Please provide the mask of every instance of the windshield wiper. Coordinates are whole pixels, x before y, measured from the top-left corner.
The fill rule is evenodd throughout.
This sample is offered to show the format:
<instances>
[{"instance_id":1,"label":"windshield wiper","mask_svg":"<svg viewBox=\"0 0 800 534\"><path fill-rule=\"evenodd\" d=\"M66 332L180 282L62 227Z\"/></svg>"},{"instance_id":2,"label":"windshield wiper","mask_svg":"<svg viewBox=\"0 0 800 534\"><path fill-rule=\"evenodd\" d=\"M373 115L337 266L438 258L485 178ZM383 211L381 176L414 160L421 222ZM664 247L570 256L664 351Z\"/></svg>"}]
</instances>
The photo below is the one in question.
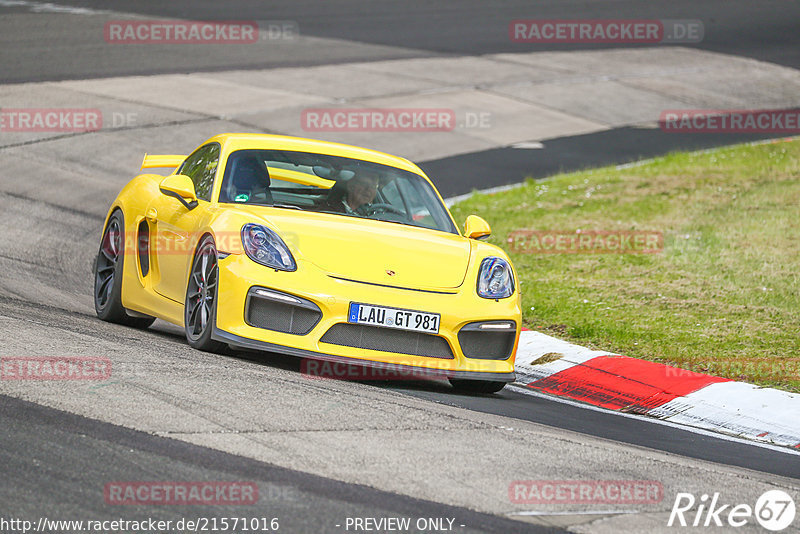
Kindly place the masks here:
<instances>
[{"instance_id":1,"label":"windshield wiper","mask_svg":"<svg viewBox=\"0 0 800 534\"><path fill-rule=\"evenodd\" d=\"M268 206L272 207L285 208L289 209L302 210L304 209L299 206L286 204L275 203Z\"/></svg>"}]
</instances>

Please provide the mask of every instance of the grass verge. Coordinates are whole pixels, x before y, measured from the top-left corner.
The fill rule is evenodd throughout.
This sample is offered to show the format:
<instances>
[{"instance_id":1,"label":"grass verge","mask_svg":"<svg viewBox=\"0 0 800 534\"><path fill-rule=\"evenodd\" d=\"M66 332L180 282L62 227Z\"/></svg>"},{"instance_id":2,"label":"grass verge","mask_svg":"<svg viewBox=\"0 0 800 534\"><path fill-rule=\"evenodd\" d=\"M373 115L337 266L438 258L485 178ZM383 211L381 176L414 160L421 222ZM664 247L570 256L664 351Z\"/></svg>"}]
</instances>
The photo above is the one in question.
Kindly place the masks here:
<instances>
[{"instance_id":1,"label":"grass verge","mask_svg":"<svg viewBox=\"0 0 800 534\"><path fill-rule=\"evenodd\" d=\"M537 254L532 246L521 247L528 252L510 252L522 287L524 325L584 345L719 376L800 392L800 139L756 145L742 145L695 153L675 153L628 168L609 167L528 181L519 188L492 194L478 194L453 206L452 211L457 221L475 212L489 221L494 231L490 241L509 251L519 247L508 238L521 229L553 232L600 231L650 231L663 233L663 251L654 254L564 253Z\"/></svg>"}]
</instances>

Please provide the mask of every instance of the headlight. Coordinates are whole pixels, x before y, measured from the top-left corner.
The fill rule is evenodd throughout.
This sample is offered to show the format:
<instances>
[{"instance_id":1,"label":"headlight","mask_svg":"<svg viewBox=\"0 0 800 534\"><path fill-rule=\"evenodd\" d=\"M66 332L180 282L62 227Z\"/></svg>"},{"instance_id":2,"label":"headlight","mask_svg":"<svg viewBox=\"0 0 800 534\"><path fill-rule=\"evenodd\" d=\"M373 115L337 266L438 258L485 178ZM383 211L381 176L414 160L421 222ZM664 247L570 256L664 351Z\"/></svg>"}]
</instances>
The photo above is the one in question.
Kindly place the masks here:
<instances>
[{"instance_id":1,"label":"headlight","mask_svg":"<svg viewBox=\"0 0 800 534\"><path fill-rule=\"evenodd\" d=\"M480 267L477 284L477 292L480 297L491 299L498 299L510 297L514 291L514 284L513 275L510 264L505 259L494 257L488 257L483 260Z\"/></svg>"},{"instance_id":2,"label":"headlight","mask_svg":"<svg viewBox=\"0 0 800 534\"><path fill-rule=\"evenodd\" d=\"M242 227L242 240L244 249L248 257L258 263L274 269L288 271L295 271L297 267L293 257L283 240L272 230L264 226L248 223Z\"/></svg>"}]
</instances>

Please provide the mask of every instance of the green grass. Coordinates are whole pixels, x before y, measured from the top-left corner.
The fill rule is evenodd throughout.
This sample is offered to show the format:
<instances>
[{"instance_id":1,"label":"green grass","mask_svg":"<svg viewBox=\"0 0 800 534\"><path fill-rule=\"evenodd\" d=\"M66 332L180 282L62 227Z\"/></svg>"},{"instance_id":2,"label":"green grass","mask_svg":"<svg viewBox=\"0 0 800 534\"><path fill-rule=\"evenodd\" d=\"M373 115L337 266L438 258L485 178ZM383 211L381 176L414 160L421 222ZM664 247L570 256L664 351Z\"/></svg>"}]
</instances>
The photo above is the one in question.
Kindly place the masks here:
<instances>
[{"instance_id":1,"label":"green grass","mask_svg":"<svg viewBox=\"0 0 800 534\"><path fill-rule=\"evenodd\" d=\"M664 251L656 254L549 254L511 253L521 284L524 326L589 346L693 370L800 392L800 141L723 148L706 152L676 153L626 169L611 167L560 175L539 181L528 180L522 187L495 194L478 194L452 207L457 221L473 213L488 219L494 231L490 241L508 250L507 239L512 230L525 229L554 231L597 230L643 230L664 232Z\"/></svg>"}]
</instances>

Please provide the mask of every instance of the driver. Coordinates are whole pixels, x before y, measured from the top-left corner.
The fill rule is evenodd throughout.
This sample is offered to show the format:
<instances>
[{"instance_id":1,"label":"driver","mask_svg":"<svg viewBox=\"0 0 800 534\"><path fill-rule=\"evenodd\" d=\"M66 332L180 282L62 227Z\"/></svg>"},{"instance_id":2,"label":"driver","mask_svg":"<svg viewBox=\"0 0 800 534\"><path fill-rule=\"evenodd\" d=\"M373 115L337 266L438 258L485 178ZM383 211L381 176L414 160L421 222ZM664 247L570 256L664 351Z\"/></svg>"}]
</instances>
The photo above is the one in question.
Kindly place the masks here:
<instances>
[{"instance_id":1,"label":"driver","mask_svg":"<svg viewBox=\"0 0 800 534\"><path fill-rule=\"evenodd\" d=\"M370 170L365 170L360 172L352 178L346 182L346 193L338 205L334 204L331 208L342 213L355 214L359 208L366 207L373 202L377 193L379 182L379 177L378 173Z\"/></svg>"}]
</instances>

